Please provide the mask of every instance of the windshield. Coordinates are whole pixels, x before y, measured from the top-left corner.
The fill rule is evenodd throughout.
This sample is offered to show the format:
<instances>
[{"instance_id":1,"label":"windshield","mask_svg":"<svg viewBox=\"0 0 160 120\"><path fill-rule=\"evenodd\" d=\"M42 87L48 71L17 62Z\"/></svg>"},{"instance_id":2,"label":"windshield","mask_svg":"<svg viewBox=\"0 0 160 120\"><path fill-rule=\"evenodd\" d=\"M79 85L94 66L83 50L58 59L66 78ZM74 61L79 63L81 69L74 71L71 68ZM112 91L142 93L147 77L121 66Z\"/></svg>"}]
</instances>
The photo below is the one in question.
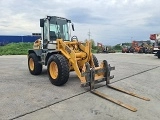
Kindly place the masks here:
<instances>
[{"instance_id":1,"label":"windshield","mask_svg":"<svg viewBox=\"0 0 160 120\"><path fill-rule=\"evenodd\" d=\"M53 38L57 37L55 38L62 38L64 40L69 40L70 36L69 38L69 32L68 23L66 19L60 19L56 18L58 19L52 18L51 17L50 24L50 37L52 40L52 36L56 36Z\"/></svg>"}]
</instances>

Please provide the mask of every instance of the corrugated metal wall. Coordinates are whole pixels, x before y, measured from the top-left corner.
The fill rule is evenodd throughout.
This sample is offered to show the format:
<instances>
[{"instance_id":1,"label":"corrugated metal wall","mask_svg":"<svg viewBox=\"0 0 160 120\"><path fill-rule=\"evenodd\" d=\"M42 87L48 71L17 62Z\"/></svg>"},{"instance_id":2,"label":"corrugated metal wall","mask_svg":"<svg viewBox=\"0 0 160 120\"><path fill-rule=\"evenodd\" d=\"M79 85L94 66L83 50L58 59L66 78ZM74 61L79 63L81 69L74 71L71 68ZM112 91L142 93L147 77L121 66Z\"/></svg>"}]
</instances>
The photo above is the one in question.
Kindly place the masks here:
<instances>
[{"instance_id":1,"label":"corrugated metal wall","mask_svg":"<svg viewBox=\"0 0 160 120\"><path fill-rule=\"evenodd\" d=\"M40 38L40 36L10 36L4 35L0 35L0 45L4 45L9 43L16 42L14 43L21 42L34 42L35 40Z\"/></svg>"}]
</instances>

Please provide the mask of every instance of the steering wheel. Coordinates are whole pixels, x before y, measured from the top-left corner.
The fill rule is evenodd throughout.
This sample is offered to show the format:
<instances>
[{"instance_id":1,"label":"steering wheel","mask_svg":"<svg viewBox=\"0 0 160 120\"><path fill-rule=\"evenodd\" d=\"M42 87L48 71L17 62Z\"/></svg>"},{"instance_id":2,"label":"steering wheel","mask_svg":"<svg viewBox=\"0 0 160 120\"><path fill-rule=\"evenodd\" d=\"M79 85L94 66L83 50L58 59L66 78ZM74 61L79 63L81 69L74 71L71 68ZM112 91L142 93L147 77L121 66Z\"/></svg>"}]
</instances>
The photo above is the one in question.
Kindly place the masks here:
<instances>
[{"instance_id":1,"label":"steering wheel","mask_svg":"<svg viewBox=\"0 0 160 120\"><path fill-rule=\"evenodd\" d=\"M71 41L75 40L79 41L78 40L77 36L72 36Z\"/></svg>"}]
</instances>

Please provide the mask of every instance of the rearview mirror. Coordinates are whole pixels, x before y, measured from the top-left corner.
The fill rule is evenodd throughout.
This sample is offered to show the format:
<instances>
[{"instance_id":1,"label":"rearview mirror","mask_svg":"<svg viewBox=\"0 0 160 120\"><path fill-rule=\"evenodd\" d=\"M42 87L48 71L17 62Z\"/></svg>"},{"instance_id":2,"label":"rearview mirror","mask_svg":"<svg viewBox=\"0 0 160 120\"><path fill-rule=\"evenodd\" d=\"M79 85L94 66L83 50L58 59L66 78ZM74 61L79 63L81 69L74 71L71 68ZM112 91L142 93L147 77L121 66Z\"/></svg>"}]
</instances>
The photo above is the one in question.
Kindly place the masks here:
<instances>
[{"instance_id":1,"label":"rearview mirror","mask_svg":"<svg viewBox=\"0 0 160 120\"><path fill-rule=\"evenodd\" d=\"M72 29L74 32L74 24L72 22Z\"/></svg>"},{"instance_id":2,"label":"rearview mirror","mask_svg":"<svg viewBox=\"0 0 160 120\"><path fill-rule=\"evenodd\" d=\"M40 27L44 27L44 19L40 19Z\"/></svg>"}]
</instances>

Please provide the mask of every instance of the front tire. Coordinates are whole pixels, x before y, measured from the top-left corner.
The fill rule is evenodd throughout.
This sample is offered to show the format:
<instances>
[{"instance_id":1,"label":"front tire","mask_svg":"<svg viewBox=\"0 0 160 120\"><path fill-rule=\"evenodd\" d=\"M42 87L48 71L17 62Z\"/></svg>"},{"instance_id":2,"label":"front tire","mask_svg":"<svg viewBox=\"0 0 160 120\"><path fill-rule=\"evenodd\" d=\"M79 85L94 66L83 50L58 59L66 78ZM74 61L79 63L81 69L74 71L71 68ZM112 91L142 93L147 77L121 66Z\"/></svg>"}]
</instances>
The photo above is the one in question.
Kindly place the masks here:
<instances>
[{"instance_id":1,"label":"front tire","mask_svg":"<svg viewBox=\"0 0 160 120\"><path fill-rule=\"evenodd\" d=\"M35 53L32 53L28 55L28 66L29 70L32 75L37 75L41 74L42 70L42 64L38 62L40 61L38 57Z\"/></svg>"},{"instance_id":2,"label":"front tire","mask_svg":"<svg viewBox=\"0 0 160 120\"><path fill-rule=\"evenodd\" d=\"M57 54L55 54L51 56L50 57L47 64L47 69L49 77L50 82L54 85L59 86L63 85L67 82L69 78L69 74L70 70L69 69L69 65L67 60L63 55Z\"/></svg>"}]
</instances>

